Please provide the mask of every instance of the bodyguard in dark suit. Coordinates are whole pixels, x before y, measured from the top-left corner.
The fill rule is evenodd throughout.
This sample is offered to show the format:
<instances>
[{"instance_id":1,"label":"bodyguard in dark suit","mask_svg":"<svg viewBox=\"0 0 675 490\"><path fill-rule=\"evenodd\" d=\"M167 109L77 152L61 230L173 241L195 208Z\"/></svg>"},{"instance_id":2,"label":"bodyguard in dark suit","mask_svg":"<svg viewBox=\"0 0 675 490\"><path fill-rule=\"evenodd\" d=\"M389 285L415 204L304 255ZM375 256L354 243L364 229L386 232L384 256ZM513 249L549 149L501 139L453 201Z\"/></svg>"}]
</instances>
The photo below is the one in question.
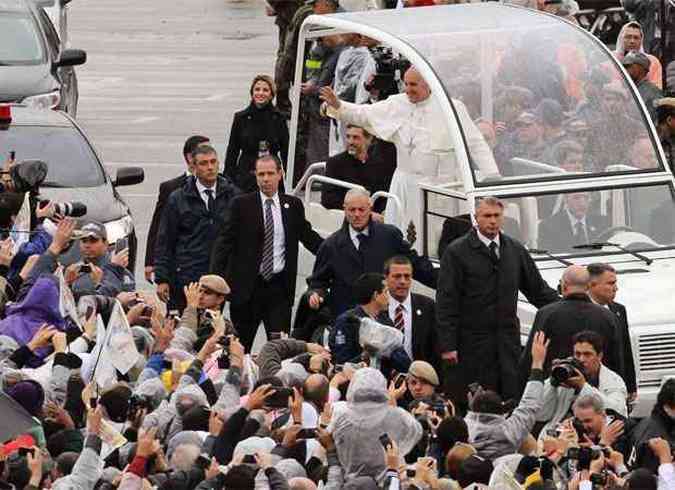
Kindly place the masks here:
<instances>
[{"instance_id":1,"label":"bodyguard in dark suit","mask_svg":"<svg viewBox=\"0 0 675 490\"><path fill-rule=\"evenodd\" d=\"M381 272L386 260L396 255L403 255L409 257L413 264L415 279L430 287L436 287L437 273L428 259L417 255L404 238L400 230L392 225L374 222L371 218L372 208L368 192L358 189L352 189L344 196L345 222L341 228L326 239L319 250L315 262L313 272L308 281L310 291L309 304L311 308L318 309L327 297L334 317L354 306L352 295L352 285L358 277L367 272Z\"/></svg>"},{"instance_id":2,"label":"bodyguard in dark suit","mask_svg":"<svg viewBox=\"0 0 675 490\"><path fill-rule=\"evenodd\" d=\"M544 367L545 376L550 373L551 364L554 359L563 359L573 355L573 336L582 331L592 331L602 336L606 345L603 363L610 369L622 376L625 371L624 364L624 348L617 320L609 310L593 303L588 295L589 275L585 267L574 265L568 267L563 274L561 283L563 299L540 309L537 313L529 337L527 346L524 350L520 365L521 383L526 381L526 368L531 359L528 352L536 332L543 331L550 342Z\"/></svg>"},{"instance_id":3,"label":"bodyguard in dark suit","mask_svg":"<svg viewBox=\"0 0 675 490\"><path fill-rule=\"evenodd\" d=\"M394 326L404 333L404 349L412 361L419 360L425 361L440 369L440 358L438 350L436 322L436 305L434 300L421 294L411 293L413 267L409 258L405 256L394 256L386 261L384 267L384 273L390 297L388 309L389 316Z\"/></svg>"},{"instance_id":4,"label":"bodyguard in dark suit","mask_svg":"<svg viewBox=\"0 0 675 490\"><path fill-rule=\"evenodd\" d=\"M161 300L169 303L169 309L183 310L186 305L184 287L198 280L208 272L210 255L217 234L227 219L226 211L233 197L239 193L239 189L218 174L219 164L215 148L203 143L194 150L194 176L189 177L181 188L173 192L170 196L162 216L157 243L157 253L155 269L158 296Z\"/></svg>"},{"instance_id":5,"label":"bodyguard in dark suit","mask_svg":"<svg viewBox=\"0 0 675 490\"><path fill-rule=\"evenodd\" d=\"M154 269L156 246L156 239L163 210L172 192L182 187L188 177L192 172L193 159L192 154L193 150L200 144L209 142L209 138L199 135L195 135L188 138L185 143L183 149L183 155L187 168L186 172L172 179L165 181L160 184L157 202L152 217L147 240L145 262L145 276L146 280L152 280Z\"/></svg>"},{"instance_id":6,"label":"bodyguard in dark suit","mask_svg":"<svg viewBox=\"0 0 675 490\"><path fill-rule=\"evenodd\" d=\"M503 221L503 203L495 198L484 198L477 204L476 215L477 227L449 245L443 254L436 299L436 312L441 356L454 368L445 375L454 383L446 388L457 401L464 401L468 384L475 382L500 394L504 400L518 396L518 362L520 354L520 325L516 314L519 290L535 307L541 307L558 299L557 293L546 284L529 254L523 245L500 232Z\"/></svg>"},{"instance_id":7,"label":"bodyguard in dark suit","mask_svg":"<svg viewBox=\"0 0 675 490\"><path fill-rule=\"evenodd\" d=\"M231 288L230 305L231 319L246 350L250 351L259 323L263 322L268 335L272 332L289 331L292 307L294 300L298 255L298 243L302 242L311 253L316 253L323 241L306 219L302 202L297 197L278 193L283 171L280 161L271 155L259 159L256 163L256 177L260 191L242 195L233 200L226 224L216 240L211 259L211 272L225 277Z\"/></svg>"},{"instance_id":8,"label":"bodyguard in dark suit","mask_svg":"<svg viewBox=\"0 0 675 490\"><path fill-rule=\"evenodd\" d=\"M565 194L565 204L561 210L549 218L542 220L539 227L538 247L553 252L569 251L576 245L586 244L593 241L598 235L609 228L609 221L607 217L589 212L590 194L586 192Z\"/></svg>"},{"instance_id":9,"label":"bodyguard in dark suit","mask_svg":"<svg viewBox=\"0 0 675 490\"><path fill-rule=\"evenodd\" d=\"M624 349L624 358L625 368L624 372L619 372L625 381L629 396L629 402L634 400L637 396L637 385L635 369L626 308L621 304L614 301L617 290L617 277L615 269L610 264L597 263L587 265L587 269L590 277L589 290L589 295L592 301L599 305L607 308L616 316L619 328L618 334L621 337Z\"/></svg>"}]
</instances>

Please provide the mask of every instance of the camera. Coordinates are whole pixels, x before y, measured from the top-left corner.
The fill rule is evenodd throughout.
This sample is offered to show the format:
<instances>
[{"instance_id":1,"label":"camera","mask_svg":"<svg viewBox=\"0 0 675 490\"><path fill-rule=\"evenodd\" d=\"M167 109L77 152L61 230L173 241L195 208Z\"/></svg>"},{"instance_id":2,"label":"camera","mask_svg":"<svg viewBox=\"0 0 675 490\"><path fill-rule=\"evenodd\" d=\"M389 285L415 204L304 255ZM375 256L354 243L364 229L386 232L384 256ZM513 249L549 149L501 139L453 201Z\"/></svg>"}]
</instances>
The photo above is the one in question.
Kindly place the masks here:
<instances>
[{"instance_id":1,"label":"camera","mask_svg":"<svg viewBox=\"0 0 675 490\"><path fill-rule=\"evenodd\" d=\"M288 399L294 395L294 394L292 389L279 386L271 386L275 390L273 394L266 398L265 402L265 406L269 408L288 408Z\"/></svg>"},{"instance_id":2,"label":"camera","mask_svg":"<svg viewBox=\"0 0 675 490\"><path fill-rule=\"evenodd\" d=\"M51 202L54 206L54 210L55 214L61 215L65 217L81 217L87 214L87 208L85 204L78 202L73 201L71 202ZM40 206L51 203L47 199L40 202Z\"/></svg>"},{"instance_id":3,"label":"camera","mask_svg":"<svg viewBox=\"0 0 675 490\"><path fill-rule=\"evenodd\" d=\"M391 48L382 46L377 46L370 49L371 54L375 60L376 66L376 72L373 78L370 82L365 84L365 89L369 91L377 90L379 93L378 100L383 100L392 95L399 93L399 89L398 82L401 80L404 73L411 65L409 61L399 56L395 56Z\"/></svg>"},{"instance_id":4,"label":"camera","mask_svg":"<svg viewBox=\"0 0 675 490\"><path fill-rule=\"evenodd\" d=\"M153 410L153 403L151 397L147 395L143 395L133 394L129 400L129 408L128 413L130 417L134 416L139 410L145 409L149 412Z\"/></svg>"},{"instance_id":5,"label":"camera","mask_svg":"<svg viewBox=\"0 0 675 490\"><path fill-rule=\"evenodd\" d=\"M83 264L79 267L79 272L82 274L92 273L92 268L90 264L85 264L87 263Z\"/></svg>"},{"instance_id":6,"label":"camera","mask_svg":"<svg viewBox=\"0 0 675 490\"><path fill-rule=\"evenodd\" d=\"M555 387L560 385L576 375L576 371L583 373L583 366L575 357L569 357L559 361L551 370L551 385Z\"/></svg>"},{"instance_id":7,"label":"camera","mask_svg":"<svg viewBox=\"0 0 675 490\"><path fill-rule=\"evenodd\" d=\"M590 482L595 486L600 486L604 487L607 483L608 479L608 474L604 471L600 473L594 473L590 475Z\"/></svg>"},{"instance_id":8,"label":"camera","mask_svg":"<svg viewBox=\"0 0 675 490\"><path fill-rule=\"evenodd\" d=\"M217 361L219 369L229 369L230 365L229 351L231 339L227 336L222 336L218 339L217 344L221 345L223 349L221 354L218 358Z\"/></svg>"}]
</instances>

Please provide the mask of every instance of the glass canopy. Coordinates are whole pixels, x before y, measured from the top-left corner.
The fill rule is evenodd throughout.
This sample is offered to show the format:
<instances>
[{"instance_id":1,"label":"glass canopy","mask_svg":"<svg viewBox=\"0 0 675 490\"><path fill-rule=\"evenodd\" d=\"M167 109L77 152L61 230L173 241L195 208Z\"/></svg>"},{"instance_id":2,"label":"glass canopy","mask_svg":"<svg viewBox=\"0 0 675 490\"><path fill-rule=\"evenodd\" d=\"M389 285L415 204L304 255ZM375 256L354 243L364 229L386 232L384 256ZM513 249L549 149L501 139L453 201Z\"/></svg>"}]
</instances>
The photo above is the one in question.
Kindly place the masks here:
<instances>
[{"instance_id":1,"label":"glass canopy","mask_svg":"<svg viewBox=\"0 0 675 490\"><path fill-rule=\"evenodd\" d=\"M408 9L336 14L332 17L366 26L398 38L427 60L456 109L458 100L465 106L475 126L466 130L466 118L459 118L476 185L492 185L553 178L586 178L591 175L646 172L662 169L648 120L619 66L604 47L581 29L557 18L531 10L492 3L420 8ZM492 151L499 174L481 175L479 158L487 143ZM467 138L477 127L484 139Z\"/></svg>"}]
</instances>

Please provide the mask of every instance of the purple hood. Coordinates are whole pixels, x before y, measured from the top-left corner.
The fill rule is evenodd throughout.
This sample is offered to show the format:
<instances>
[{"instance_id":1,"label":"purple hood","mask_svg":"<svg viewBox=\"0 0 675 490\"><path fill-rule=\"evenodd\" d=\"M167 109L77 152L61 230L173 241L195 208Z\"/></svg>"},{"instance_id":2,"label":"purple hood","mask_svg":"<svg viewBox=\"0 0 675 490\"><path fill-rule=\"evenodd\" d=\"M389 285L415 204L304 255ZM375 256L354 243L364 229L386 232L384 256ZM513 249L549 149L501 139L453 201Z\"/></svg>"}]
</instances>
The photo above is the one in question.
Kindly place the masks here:
<instances>
[{"instance_id":1,"label":"purple hood","mask_svg":"<svg viewBox=\"0 0 675 490\"><path fill-rule=\"evenodd\" d=\"M59 286L57 280L52 276L45 275L37 279L22 302L9 306L6 311L6 318L0 321L0 335L5 335L16 340L19 345L24 345L28 343L43 323L54 326L60 331L65 331L65 322L59 311ZM38 355L43 358L46 350Z\"/></svg>"}]
</instances>

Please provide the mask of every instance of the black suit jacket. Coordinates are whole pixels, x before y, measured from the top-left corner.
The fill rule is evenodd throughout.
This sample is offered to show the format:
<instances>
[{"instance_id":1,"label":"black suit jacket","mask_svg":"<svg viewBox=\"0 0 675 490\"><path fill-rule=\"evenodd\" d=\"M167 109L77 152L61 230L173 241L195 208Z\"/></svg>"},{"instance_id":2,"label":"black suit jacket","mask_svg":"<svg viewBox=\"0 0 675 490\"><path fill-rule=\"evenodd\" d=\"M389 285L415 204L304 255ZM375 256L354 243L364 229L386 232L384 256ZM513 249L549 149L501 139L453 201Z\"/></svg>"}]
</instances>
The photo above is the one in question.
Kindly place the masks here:
<instances>
[{"instance_id":1,"label":"black suit jacket","mask_svg":"<svg viewBox=\"0 0 675 490\"><path fill-rule=\"evenodd\" d=\"M179 176L161 183L159 187L158 199L153 213L147 240L145 260L145 266L153 266L155 262L156 248L156 242L163 210L172 192L182 187L187 177L185 173Z\"/></svg>"},{"instance_id":2,"label":"black suit jacket","mask_svg":"<svg viewBox=\"0 0 675 490\"><path fill-rule=\"evenodd\" d=\"M566 209L562 209L551 217L542 221L539 226L538 248L550 251L552 253L572 250L573 246L580 244L581 240L575 237L569 217ZM607 217L589 213L586 217L586 223L587 233L589 241L593 241L598 235L609 228L609 221Z\"/></svg>"},{"instance_id":3,"label":"black suit jacket","mask_svg":"<svg viewBox=\"0 0 675 490\"><path fill-rule=\"evenodd\" d=\"M382 273L385 260L397 255L407 256L413 264L414 278L430 287L435 287L438 279L438 273L426 257L420 257L403 237L402 232L393 225L378 223L371 221L368 226L368 238L363 251L357 250L349 235L349 224L345 221L341 229L335 232L325 240L318 252L312 274L308 281L310 289L318 292L325 298L330 290L329 301L333 315L337 316L355 305L353 298L352 287L358 277L367 272L375 272Z\"/></svg>"},{"instance_id":4,"label":"black suit jacket","mask_svg":"<svg viewBox=\"0 0 675 490\"><path fill-rule=\"evenodd\" d=\"M440 372L440 352L438 348L436 322L436 304L433 299L420 294L412 293L411 296L412 340L413 360L423 360L433 365L439 374Z\"/></svg>"},{"instance_id":5,"label":"black suit jacket","mask_svg":"<svg viewBox=\"0 0 675 490\"><path fill-rule=\"evenodd\" d=\"M552 360L557 359L563 359L573 355L573 346L572 339L575 334L587 330L594 331L603 337L605 346L603 360L603 364L621 376L625 373L623 337L620 330L616 316L606 308L596 304L585 294L571 294L559 301L548 305L540 309L537 313L525 348L522 353L520 364L520 371L522 387L526 381L531 362L531 348L534 336L537 332L542 331L550 342L544 367L545 375L549 376Z\"/></svg>"},{"instance_id":6,"label":"black suit jacket","mask_svg":"<svg viewBox=\"0 0 675 490\"><path fill-rule=\"evenodd\" d=\"M636 372L635 369L627 315L626 308L621 303L609 303L609 309L618 317L619 335L623 339L624 355L624 372L621 373L625 382L629 393L637 392Z\"/></svg>"},{"instance_id":7,"label":"black suit jacket","mask_svg":"<svg viewBox=\"0 0 675 490\"><path fill-rule=\"evenodd\" d=\"M229 213L229 218L216 239L212 252L210 269L213 273L221 275L226 279L232 290L230 301L234 304L246 303L252 295L261 264L264 241L264 222L262 202L258 191L239 196L232 201ZM323 240L312 228L311 224L306 220L303 203L296 197L279 193L285 237L285 277L288 297L292 304L294 299L298 257L298 243L302 242L309 251L315 254Z\"/></svg>"}]
</instances>

